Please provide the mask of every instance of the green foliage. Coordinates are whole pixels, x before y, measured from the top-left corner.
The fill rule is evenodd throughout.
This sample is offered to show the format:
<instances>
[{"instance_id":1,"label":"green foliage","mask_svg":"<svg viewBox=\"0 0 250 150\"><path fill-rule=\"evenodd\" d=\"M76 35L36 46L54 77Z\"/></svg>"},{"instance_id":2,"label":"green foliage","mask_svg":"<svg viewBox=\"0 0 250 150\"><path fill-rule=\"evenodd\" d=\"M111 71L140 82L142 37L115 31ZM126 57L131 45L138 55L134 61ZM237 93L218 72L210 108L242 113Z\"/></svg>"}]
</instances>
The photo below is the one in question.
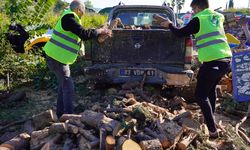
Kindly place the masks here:
<instances>
[{"instance_id":1,"label":"green foliage","mask_svg":"<svg viewBox=\"0 0 250 150\"><path fill-rule=\"evenodd\" d=\"M85 6L85 7L89 8L93 8L93 5L91 1L89 0L87 0L84 2Z\"/></svg>"},{"instance_id":2,"label":"green foliage","mask_svg":"<svg viewBox=\"0 0 250 150\"><path fill-rule=\"evenodd\" d=\"M53 10L54 13L59 14L66 8L66 6L70 5L66 2L61 1L63 0L57 0Z\"/></svg>"},{"instance_id":3,"label":"green foliage","mask_svg":"<svg viewBox=\"0 0 250 150\"><path fill-rule=\"evenodd\" d=\"M82 24L84 28L94 28L99 27L105 24L107 21L108 16L104 15L89 13L90 14L85 14L82 18Z\"/></svg>"},{"instance_id":4,"label":"green foliage","mask_svg":"<svg viewBox=\"0 0 250 150\"><path fill-rule=\"evenodd\" d=\"M234 8L230 8L223 11L228 12L240 12L247 15L250 15L250 9L248 8L238 8L240 9Z\"/></svg>"}]
</instances>

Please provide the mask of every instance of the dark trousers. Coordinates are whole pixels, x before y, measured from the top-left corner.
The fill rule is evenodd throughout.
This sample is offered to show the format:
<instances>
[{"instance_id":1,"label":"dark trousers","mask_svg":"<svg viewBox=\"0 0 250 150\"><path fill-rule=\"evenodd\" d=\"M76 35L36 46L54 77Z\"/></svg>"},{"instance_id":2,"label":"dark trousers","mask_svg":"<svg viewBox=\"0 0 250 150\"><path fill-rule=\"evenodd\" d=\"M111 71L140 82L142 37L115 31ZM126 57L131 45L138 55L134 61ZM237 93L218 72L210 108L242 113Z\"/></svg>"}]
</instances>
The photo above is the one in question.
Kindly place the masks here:
<instances>
[{"instance_id":1,"label":"dark trousers","mask_svg":"<svg viewBox=\"0 0 250 150\"><path fill-rule=\"evenodd\" d=\"M216 130L216 126L213 114L215 112L216 96L216 86L220 80L230 69L230 62L214 61L210 61L212 62L205 62L200 68L197 77L197 84L196 88L195 95L198 105L199 105L204 116L205 121L210 132L215 132Z\"/></svg>"},{"instance_id":2,"label":"dark trousers","mask_svg":"<svg viewBox=\"0 0 250 150\"><path fill-rule=\"evenodd\" d=\"M74 97L74 84L72 79L70 75L70 69L69 65L63 64L53 59L48 56L46 56L46 59L47 65L51 71L55 74L57 79L59 83L58 88L57 109L57 116L59 117L63 114L69 114L73 113L73 104L72 104Z\"/></svg>"}]
</instances>

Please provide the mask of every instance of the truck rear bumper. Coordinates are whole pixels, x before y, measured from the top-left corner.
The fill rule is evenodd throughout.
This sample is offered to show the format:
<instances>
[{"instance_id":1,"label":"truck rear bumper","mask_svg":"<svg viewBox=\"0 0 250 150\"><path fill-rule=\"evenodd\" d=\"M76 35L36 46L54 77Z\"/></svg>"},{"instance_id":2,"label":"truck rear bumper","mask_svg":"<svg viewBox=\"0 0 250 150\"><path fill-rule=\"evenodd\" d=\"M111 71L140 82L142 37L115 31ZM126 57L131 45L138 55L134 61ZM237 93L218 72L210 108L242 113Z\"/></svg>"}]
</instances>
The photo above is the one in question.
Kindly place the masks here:
<instances>
[{"instance_id":1,"label":"truck rear bumper","mask_svg":"<svg viewBox=\"0 0 250 150\"><path fill-rule=\"evenodd\" d=\"M124 83L128 81L142 81L144 77L145 79L145 83L156 84L164 84L174 86L188 86L193 77L193 71L191 70L184 70L179 68L171 67L164 67L160 65L156 66L148 65L142 65L134 67L129 66L117 65L112 65L112 68L108 65L93 65L93 66L85 68L85 73L89 78L94 79L100 80L109 83Z\"/></svg>"}]
</instances>

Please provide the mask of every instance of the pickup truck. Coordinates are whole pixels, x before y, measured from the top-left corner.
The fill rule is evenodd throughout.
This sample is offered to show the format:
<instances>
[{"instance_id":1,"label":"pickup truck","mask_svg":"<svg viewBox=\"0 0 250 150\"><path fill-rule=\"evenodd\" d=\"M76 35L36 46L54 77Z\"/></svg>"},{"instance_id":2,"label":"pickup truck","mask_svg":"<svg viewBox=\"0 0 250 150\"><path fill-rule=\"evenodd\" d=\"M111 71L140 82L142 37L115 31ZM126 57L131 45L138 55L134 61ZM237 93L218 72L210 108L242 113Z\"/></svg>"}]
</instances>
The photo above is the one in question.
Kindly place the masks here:
<instances>
[{"instance_id":1,"label":"pickup truck","mask_svg":"<svg viewBox=\"0 0 250 150\"><path fill-rule=\"evenodd\" d=\"M112 37L107 39L104 43L98 43L97 40L93 40L91 45L91 65L85 68L85 74L89 77L97 80L101 82L112 83L123 83L129 81L144 81L144 83L157 84L162 84L172 86L187 86L192 79L194 71L190 70L192 57L192 41L191 37L186 37L180 38L175 36L170 30L160 26L160 25L154 18L155 15L161 16L165 18L168 17L176 25L176 19L173 11L171 8L164 6L140 5L119 5L113 7L109 15L108 22L111 23L115 18L120 18L122 25L112 29Z\"/></svg>"}]
</instances>

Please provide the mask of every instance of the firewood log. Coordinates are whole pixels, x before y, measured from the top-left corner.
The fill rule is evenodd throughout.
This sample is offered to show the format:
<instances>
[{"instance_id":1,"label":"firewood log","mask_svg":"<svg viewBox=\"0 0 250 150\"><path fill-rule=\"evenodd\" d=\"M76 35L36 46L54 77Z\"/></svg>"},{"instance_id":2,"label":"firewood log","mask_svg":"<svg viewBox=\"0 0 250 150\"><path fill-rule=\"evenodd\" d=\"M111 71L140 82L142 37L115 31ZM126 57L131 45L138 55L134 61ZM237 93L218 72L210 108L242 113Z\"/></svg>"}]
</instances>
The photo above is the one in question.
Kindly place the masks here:
<instances>
[{"instance_id":1,"label":"firewood log","mask_svg":"<svg viewBox=\"0 0 250 150\"><path fill-rule=\"evenodd\" d=\"M178 144L177 142L177 146L178 150L186 150L190 143L197 137L197 133L194 131L190 130L190 131L187 136L182 139Z\"/></svg>"},{"instance_id":2,"label":"firewood log","mask_svg":"<svg viewBox=\"0 0 250 150\"><path fill-rule=\"evenodd\" d=\"M17 136L8 141L7 141L0 145L0 149L5 149L7 148L9 150L15 150L24 149L28 149L30 137L30 135L26 133L22 133Z\"/></svg>"},{"instance_id":3,"label":"firewood log","mask_svg":"<svg viewBox=\"0 0 250 150\"><path fill-rule=\"evenodd\" d=\"M79 150L84 150L88 149L88 150L96 148L99 146L99 139L96 141L91 142L86 139L83 135L79 134L77 134L77 136L78 146Z\"/></svg>"},{"instance_id":4,"label":"firewood log","mask_svg":"<svg viewBox=\"0 0 250 150\"><path fill-rule=\"evenodd\" d=\"M65 123L68 123L76 126L83 129L84 127L85 129L85 125L79 120L81 119L74 120L76 119L68 119L70 120L66 120Z\"/></svg>"},{"instance_id":5,"label":"firewood log","mask_svg":"<svg viewBox=\"0 0 250 150\"><path fill-rule=\"evenodd\" d=\"M112 135L115 136L116 136L120 128L120 122L117 121L107 117L103 114L88 110L86 110L80 115L82 115L81 120L84 123L96 129L105 128L108 132L112 132Z\"/></svg>"},{"instance_id":6,"label":"firewood log","mask_svg":"<svg viewBox=\"0 0 250 150\"><path fill-rule=\"evenodd\" d=\"M177 121L183 118L191 118L192 117L192 113L190 111L186 111L186 112L180 114L176 116L171 120L176 121Z\"/></svg>"},{"instance_id":7,"label":"firewood log","mask_svg":"<svg viewBox=\"0 0 250 150\"><path fill-rule=\"evenodd\" d=\"M49 134L60 133L67 133L68 131L67 127L65 123L53 123L49 128Z\"/></svg>"},{"instance_id":8,"label":"firewood log","mask_svg":"<svg viewBox=\"0 0 250 150\"><path fill-rule=\"evenodd\" d=\"M106 129L102 128L100 128L100 132L99 136L100 134L100 139L99 150L104 150L105 148L106 139L107 133Z\"/></svg>"},{"instance_id":9,"label":"firewood log","mask_svg":"<svg viewBox=\"0 0 250 150\"><path fill-rule=\"evenodd\" d=\"M54 111L50 109L51 110L48 110L37 115L32 116L32 118L35 130L42 129L51 124L51 122L56 122L58 119Z\"/></svg>"},{"instance_id":10,"label":"firewood log","mask_svg":"<svg viewBox=\"0 0 250 150\"><path fill-rule=\"evenodd\" d=\"M94 141L98 140L99 142L99 139L95 136L94 136L90 130L80 129L79 130L79 131L84 137L90 141Z\"/></svg>"},{"instance_id":11,"label":"firewood log","mask_svg":"<svg viewBox=\"0 0 250 150\"><path fill-rule=\"evenodd\" d=\"M26 133L27 132L30 136L31 134L35 129L32 121L31 120L27 120L24 124L23 127Z\"/></svg>"},{"instance_id":12,"label":"firewood log","mask_svg":"<svg viewBox=\"0 0 250 150\"><path fill-rule=\"evenodd\" d=\"M119 136L117 143L117 148L116 146L117 150L122 150L122 147L123 143L128 139L123 136L121 136L120 138Z\"/></svg>"},{"instance_id":13,"label":"firewood log","mask_svg":"<svg viewBox=\"0 0 250 150\"><path fill-rule=\"evenodd\" d=\"M81 117L81 115L71 114L63 114L59 119L60 122L65 122L67 120L71 119L75 120L79 120Z\"/></svg>"},{"instance_id":14,"label":"firewood log","mask_svg":"<svg viewBox=\"0 0 250 150\"><path fill-rule=\"evenodd\" d=\"M73 146L74 146L73 141L73 139L69 137L67 137L67 140L66 138L65 142L63 146L63 150L72 150Z\"/></svg>"},{"instance_id":15,"label":"firewood log","mask_svg":"<svg viewBox=\"0 0 250 150\"><path fill-rule=\"evenodd\" d=\"M49 139L43 146L40 150L51 150L55 149L56 142L57 144L59 140L60 141L62 139L62 135L61 134L57 134L55 135L51 135L49 138Z\"/></svg>"},{"instance_id":16,"label":"firewood log","mask_svg":"<svg viewBox=\"0 0 250 150\"><path fill-rule=\"evenodd\" d=\"M43 130L34 131L31 133L30 148L33 149L39 149L43 146L46 141L45 138L49 136L49 130L48 128L44 128Z\"/></svg>"},{"instance_id":17,"label":"firewood log","mask_svg":"<svg viewBox=\"0 0 250 150\"><path fill-rule=\"evenodd\" d=\"M179 140L183 132L183 128L180 126L175 122L171 121L160 123L159 119L157 122L157 126L160 132L164 134L167 138L169 141L171 145L175 145Z\"/></svg>"},{"instance_id":18,"label":"firewood log","mask_svg":"<svg viewBox=\"0 0 250 150\"><path fill-rule=\"evenodd\" d=\"M139 144L137 144L137 143L130 139L129 139L125 141L124 142L122 145L122 150L142 150Z\"/></svg>"},{"instance_id":19,"label":"firewood log","mask_svg":"<svg viewBox=\"0 0 250 150\"><path fill-rule=\"evenodd\" d=\"M142 133L144 132L140 132L138 133L133 137L137 140L136 141L152 140L154 138L149 135Z\"/></svg>"},{"instance_id":20,"label":"firewood log","mask_svg":"<svg viewBox=\"0 0 250 150\"><path fill-rule=\"evenodd\" d=\"M170 143L165 135L161 134L157 134L157 133L153 131L149 128L145 127L147 128L144 128L145 133L155 138L159 139L163 148L168 148L170 145Z\"/></svg>"},{"instance_id":21,"label":"firewood log","mask_svg":"<svg viewBox=\"0 0 250 150\"><path fill-rule=\"evenodd\" d=\"M105 144L106 150L114 150L115 148L116 141L115 141L114 137L109 135L109 136L106 137L106 143Z\"/></svg>"},{"instance_id":22,"label":"firewood log","mask_svg":"<svg viewBox=\"0 0 250 150\"><path fill-rule=\"evenodd\" d=\"M155 139L153 140L141 141L140 144L141 149L144 150L153 150L151 149L159 150L163 150L162 146L159 140L160 139Z\"/></svg>"},{"instance_id":23,"label":"firewood log","mask_svg":"<svg viewBox=\"0 0 250 150\"><path fill-rule=\"evenodd\" d=\"M67 132L69 133L76 134L79 132L79 128L76 126L69 123L66 123Z\"/></svg>"},{"instance_id":24,"label":"firewood log","mask_svg":"<svg viewBox=\"0 0 250 150\"><path fill-rule=\"evenodd\" d=\"M145 107L148 107L155 111L155 112L159 112L158 113L166 115L166 117L169 119L171 119L175 116L166 109L162 107L160 107L151 103L143 102L142 101L142 105Z\"/></svg>"}]
</instances>

